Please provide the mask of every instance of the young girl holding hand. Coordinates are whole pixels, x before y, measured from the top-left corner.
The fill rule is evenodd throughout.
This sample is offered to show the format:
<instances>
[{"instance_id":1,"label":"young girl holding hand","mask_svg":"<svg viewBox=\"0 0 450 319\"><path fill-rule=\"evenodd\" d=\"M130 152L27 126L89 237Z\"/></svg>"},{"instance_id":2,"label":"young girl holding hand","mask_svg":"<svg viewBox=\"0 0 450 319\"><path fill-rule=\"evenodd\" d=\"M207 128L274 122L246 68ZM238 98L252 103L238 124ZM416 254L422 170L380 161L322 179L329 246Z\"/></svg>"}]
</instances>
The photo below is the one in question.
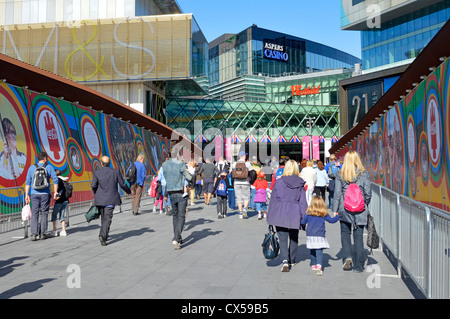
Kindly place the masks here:
<instances>
[{"instance_id":1,"label":"young girl holding hand","mask_svg":"<svg viewBox=\"0 0 450 319\"><path fill-rule=\"evenodd\" d=\"M307 247L310 251L311 258L312 270L316 271L316 275L322 275L323 253L323 249L326 249L330 247L325 235L325 221L332 223L336 223L339 219L338 213L334 213L334 217L330 217L328 214L326 205L322 197L314 196L311 201L310 205L307 210L306 214L301 221L301 225L308 224L306 229L307 243Z\"/></svg>"}]
</instances>

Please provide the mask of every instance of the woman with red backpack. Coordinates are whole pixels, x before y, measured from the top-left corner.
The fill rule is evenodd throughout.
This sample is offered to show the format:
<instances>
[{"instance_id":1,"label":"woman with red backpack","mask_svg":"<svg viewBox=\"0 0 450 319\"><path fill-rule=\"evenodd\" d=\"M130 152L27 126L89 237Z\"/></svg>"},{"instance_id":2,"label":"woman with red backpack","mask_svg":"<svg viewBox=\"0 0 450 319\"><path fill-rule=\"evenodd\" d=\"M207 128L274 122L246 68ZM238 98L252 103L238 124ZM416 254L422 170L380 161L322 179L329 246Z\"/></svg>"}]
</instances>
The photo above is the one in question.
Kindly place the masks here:
<instances>
[{"instance_id":1,"label":"woman with red backpack","mask_svg":"<svg viewBox=\"0 0 450 319\"><path fill-rule=\"evenodd\" d=\"M341 171L336 175L335 184L335 189L332 212L339 212L341 229L341 239L343 259L343 269L347 271L352 269L356 272L363 272L364 268L365 258L363 236L364 228L367 224L368 208L372 195L370 177L369 173L364 167L358 154L354 151L350 151L346 153ZM351 239L352 232L354 244L352 248Z\"/></svg>"}]
</instances>

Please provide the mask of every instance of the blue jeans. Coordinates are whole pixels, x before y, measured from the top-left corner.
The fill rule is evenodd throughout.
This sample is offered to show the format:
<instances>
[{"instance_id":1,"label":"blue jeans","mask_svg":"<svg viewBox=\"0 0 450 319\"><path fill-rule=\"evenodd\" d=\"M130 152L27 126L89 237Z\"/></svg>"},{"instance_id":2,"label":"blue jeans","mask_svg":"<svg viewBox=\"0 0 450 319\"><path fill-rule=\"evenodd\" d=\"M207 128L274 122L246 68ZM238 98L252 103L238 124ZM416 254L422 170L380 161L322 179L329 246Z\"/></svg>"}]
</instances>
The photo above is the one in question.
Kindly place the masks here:
<instances>
[{"instance_id":1,"label":"blue jeans","mask_svg":"<svg viewBox=\"0 0 450 319\"><path fill-rule=\"evenodd\" d=\"M186 209L188 201L187 197L183 198L181 193L172 193L170 194L172 210L173 224L173 228L174 234L173 241L180 243L182 239L181 234L184 227L186 214Z\"/></svg>"},{"instance_id":2,"label":"blue jeans","mask_svg":"<svg viewBox=\"0 0 450 319\"><path fill-rule=\"evenodd\" d=\"M256 210L256 211L260 212L261 211L267 211L267 204L264 202L255 202Z\"/></svg>"},{"instance_id":3,"label":"blue jeans","mask_svg":"<svg viewBox=\"0 0 450 319\"><path fill-rule=\"evenodd\" d=\"M54 206L52 214L52 218L51 221L53 222L57 221L58 215L58 214L60 215L59 220L60 222L65 221L65 214L68 203L67 199L66 201L62 202L63 203L57 202L54 205Z\"/></svg>"},{"instance_id":4,"label":"blue jeans","mask_svg":"<svg viewBox=\"0 0 450 319\"><path fill-rule=\"evenodd\" d=\"M341 236L342 251L343 257L343 263L348 259L352 259L352 266L353 270L358 271L364 271L365 255L363 239L364 225L356 225L354 229L352 224L340 220ZM352 248L351 237L353 231L353 239L354 243Z\"/></svg>"},{"instance_id":5,"label":"blue jeans","mask_svg":"<svg viewBox=\"0 0 450 319\"><path fill-rule=\"evenodd\" d=\"M256 189L254 188L250 188L250 199L248 207L254 209L255 209L255 204L254 200L256 195Z\"/></svg>"},{"instance_id":6,"label":"blue jeans","mask_svg":"<svg viewBox=\"0 0 450 319\"><path fill-rule=\"evenodd\" d=\"M329 191L328 200L329 198L329 203L328 207L332 209L333 207L334 191Z\"/></svg>"},{"instance_id":7,"label":"blue jeans","mask_svg":"<svg viewBox=\"0 0 450 319\"><path fill-rule=\"evenodd\" d=\"M235 195L235 190L233 189L228 189L228 205L230 209L235 210L237 209Z\"/></svg>"},{"instance_id":8,"label":"blue jeans","mask_svg":"<svg viewBox=\"0 0 450 319\"><path fill-rule=\"evenodd\" d=\"M310 249L311 263L311 265L318 265L322 266L323 264L323 249Z\"/></svg>"},{"instance_id":9,"label":"blue jeans","mask_svg":"<svg viewBox=\"0 0 450 319\"><path fill-rule=\"evenodd\" d=\"M50 206L51 197L50 194L30 194L31 210L31 235L36 236L40 234L44 234L47 232L48 222L48 214ZM39 222L39 212L41 212L41 217ZM39 228L39 223L40 225L40 231Z\"/></svg>"}]
</instances>

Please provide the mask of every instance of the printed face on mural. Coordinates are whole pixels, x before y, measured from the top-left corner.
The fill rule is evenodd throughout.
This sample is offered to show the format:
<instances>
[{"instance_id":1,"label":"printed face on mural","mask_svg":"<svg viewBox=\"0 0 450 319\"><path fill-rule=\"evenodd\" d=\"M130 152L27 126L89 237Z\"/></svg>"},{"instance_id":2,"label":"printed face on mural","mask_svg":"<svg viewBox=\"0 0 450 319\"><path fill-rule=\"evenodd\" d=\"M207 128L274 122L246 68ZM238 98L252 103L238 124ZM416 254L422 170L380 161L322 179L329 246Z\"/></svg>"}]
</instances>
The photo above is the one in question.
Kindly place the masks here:
<instances>
[{"instance_id":1,"label":"printed face on mural","mask_svg":"<svg viewBox=\"0 0 450 319\"><path fill-rule=\"evenodd\" d=\"M2 149L0 153L0 176L6 179L13 180L19 177L24 172L27 156L22 152L27 150L18 146L24 143L24 136L22 128L18 119L16 118L10 119L6 117L1 120L0 136L2 141L1 145ZM16 124L14 126L13 120Z\"/></svg>"},{"instance_id":2,"label":"printed face on mural","mask_svg":"<svg viewBox=\"0 0 450 319\"><path fill-rule=\"evenodd\" d=\"M441 137L440 116L437 102L435 97L431 96L428 101L427 116L427 131L429 151L430 158L433 163L437 163L440 159L441 143Z\"/></svg>"},{"instance_id":3,"label":"printed face on mural","mask_svg":"<svg viewBox=\"0 0 450 319\"><path fill-rule=\"evenodd\" d=\"M16 108L17 101L7 86L2 86L0 94L0 177L7 180L17 180L26 170L28 150L26 142L26 138L22 120L19 116L19 113Z\"/></svg>"}]
</instances>

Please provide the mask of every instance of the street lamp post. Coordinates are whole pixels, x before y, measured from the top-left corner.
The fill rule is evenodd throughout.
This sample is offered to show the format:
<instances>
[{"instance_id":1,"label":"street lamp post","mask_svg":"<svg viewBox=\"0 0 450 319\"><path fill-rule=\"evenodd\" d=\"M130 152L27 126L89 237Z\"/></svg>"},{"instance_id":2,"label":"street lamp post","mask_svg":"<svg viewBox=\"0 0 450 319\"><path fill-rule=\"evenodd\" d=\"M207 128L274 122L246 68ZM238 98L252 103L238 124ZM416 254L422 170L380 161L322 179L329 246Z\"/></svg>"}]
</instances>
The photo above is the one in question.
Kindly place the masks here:
<instances>
[{"instance_id":1,"label":"street lamp post","mask_svg":"<svg viewBox=\"0 0 450 319\"><path fill-rule=\"evenodd\" d=\"M309 129L309 150L310 154L309 155L310 159L312 159L312 125L315 123L313 123L316 118L317 117L305 117L305 120L306 118Z\"/></svg>"}]
</instances>

